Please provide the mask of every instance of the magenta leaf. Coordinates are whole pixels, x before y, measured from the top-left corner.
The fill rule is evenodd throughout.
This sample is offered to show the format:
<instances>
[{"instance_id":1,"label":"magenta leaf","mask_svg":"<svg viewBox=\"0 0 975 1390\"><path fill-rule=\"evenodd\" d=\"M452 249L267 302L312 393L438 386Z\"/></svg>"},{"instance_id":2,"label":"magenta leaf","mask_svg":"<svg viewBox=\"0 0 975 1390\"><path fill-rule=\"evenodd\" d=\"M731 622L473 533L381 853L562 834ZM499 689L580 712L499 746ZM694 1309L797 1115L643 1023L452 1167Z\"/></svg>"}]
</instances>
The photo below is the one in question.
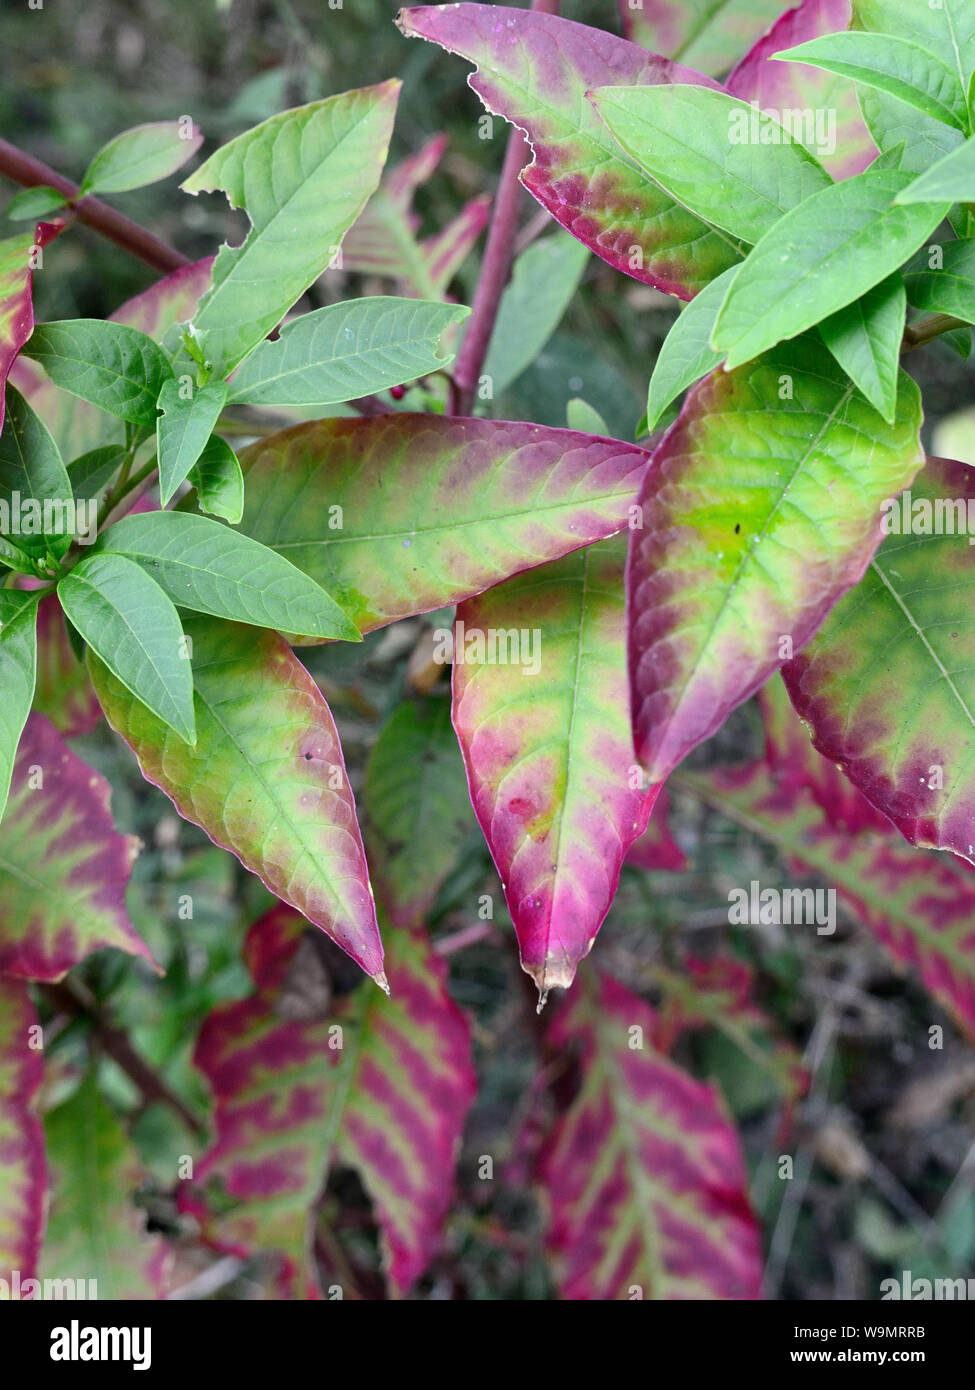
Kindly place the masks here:
<instances>
[{"instance_id":1,"label":"magenta leaf","mask_svg":"<svg viewBox=\"0 0 975 1390\"><path fill-rule=\"evenodd\" d=\"M685 1299L743 1300L761 1298L761 1251L759 1231L749 1205L744 1167L737 1136L715 1087L695 1080L656 1050L653 1043L657 1021L647 1004L613 980L590 977L561 1006L550 1025L549 1042L560 1053L576 1052L580 1073L579 1091L567 1110L560 1116L540 1155L538 1170L551 1214L547 1238L563 1298L574 1300Z\"/></svg>"},{"instance_id":2,"label":"magenta leaf","mask_svg":"<svg viewBox=\"0 0 975 1390\"><path fill-rule=\"evenodd\" d=\"M315 1207L333 1165L356 1168L370 1195L382 1233L387 1278L401 1294L419 1277L439 1247L464 1120L475 1091L468 1024L446 993L444 967L421 935L400 929L391 932L387 960L392 996L361 990L330 1003L314 1018L289 1019L282 1001L302 939L303 921L281 905L264 916L249 932L244 953L258 990L248 999L219 1006L204 1023L194 1059L211 1084L215 1102L216 1143L197 1165L195 1181L181 1193L181 1206L197 1215L204 1237L217 1248L248 1254L256 1250L275 1251L283 1258L286 1287L300 1296L319 1295L310 1253Z\"/></svg>"},{"instance_id":3,"label":"magenta leaf","mask_svg":"<svg viewBox=\"0 0 975 1390\"><path fill-rule=\"evenodd\" d=\"M699 0L619 0L625 36L654 53L680 58L705 73L716 76L726 72L741 55L782 13L783 0Z\"/></svg>"},{"instance_id":4,"label":"magenta leaf","mask_svg":"<svg viewBox=\"0 0 975 1390\"><path fill-rule=\"evenodd\" d=\"M630 846L626 853L624 862L635 867L653 871L683 872L688 866L687 856L673 837L668 823L669 805L666 787L659 784L646 829Z\"/></svg>"},{"instance_id":5,"label":"magenta leaf","mask_svg":"<svg viewBox=\"0 0 975 1390\"><path fill-rule=\"evenodd\" d=\"M508 581L459 606L453 641L453 718L467 768L472 803L499 872L519 942L523 969L532 976L543 999L551 987L568 988L580 960L588 953L615 894L624 854L645 828L652 803L632 754L626 686L623 575L625 538L616 537Z\"/></svg>"},{"instance_id":6,"label":"magenta leaf","mask_svg":"<svg viewBox=\"0 0 975 1390\"><path fill-rule=\"evenodd\" d=\"M43 1130L35 1110L35 1099L43 1077L41 1030L25 983L0 978L0 1277L10 1290L14 1271L18 1271L21 1281L35 1278L46 1213L47 1184ZM28 1297L33 1290L24 1288L22 1296Z\"/></svg>"},{"instance_id":7,"label":"magenta leaf","mask_svg":"<svg viewBox=\"0 0 975 1390\"><path fill-rule=\"evenodd\" d=\"M716 85L709 77L661 58L609 33L551 15L496 5L462 3L402 10L396 22L405 35L427 39L477 65L468 82L487 108L526 132L535 156L521 176L524 185L558 222L609 264L634 278L686 300L742 257L738 242L681 207L624 153L586 100L586 92L599 87L684 82Z\"/></svg>"},{"instance_id":8,"label":"magenta leaf","mask_svg":"<svg viewBox=\"0 0 975 1390\"><path fill-rule=\"evenodd\" d=\"M776 61L772 55L819 36L850 28L851 0L804 0L794 8L788 10L739 62L727 79L726 87L730 94L749 102L757 102L762 109L802 119L803 127L794 133L836 178L846 178L864 170L876 156L877 150L862 119L853 82L805 64Z\"/></svg>"},{"instance_id":9,"label":"magenta leaf","mask_svg":"<svg viewBox=\"0 0 975 1390\"><path fill-rule=\"evenodd\" d=\"M32 283L36 255L62 229L63 223L39 223L33 233L25 233L0 242L0 429L3 424L5 412L5 384L18 354L31 335L34 326Z\"/></svg>"},{"instance_id":10,"label":"magenta leaf","mask_svg":"<svg viewBox=\"0 0 975 1390\"><path fill-rule=\"evenodd\" d=\"M18 750L0 841L0 973L23 979L54 981L93 951L112 946L153 963L149 949L133 929L125 907L125 893L139 842L116 831L109 808L110 788L106 780L74 755L45 717L36 713L29 716Z\"/></svg>"}]
</instances>

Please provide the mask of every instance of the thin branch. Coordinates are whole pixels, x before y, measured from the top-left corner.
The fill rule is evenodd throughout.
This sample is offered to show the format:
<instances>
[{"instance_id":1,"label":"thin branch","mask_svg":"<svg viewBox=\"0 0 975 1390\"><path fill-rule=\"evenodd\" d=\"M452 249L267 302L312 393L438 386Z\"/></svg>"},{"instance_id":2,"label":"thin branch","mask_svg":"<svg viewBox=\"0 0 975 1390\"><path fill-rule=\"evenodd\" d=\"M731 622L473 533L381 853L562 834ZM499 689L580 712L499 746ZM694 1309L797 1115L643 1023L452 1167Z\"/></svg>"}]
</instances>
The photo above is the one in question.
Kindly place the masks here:
<instances>
[{"instance_id":1,"label":"thin branch","mask_svg":"<svg viewBox=\"0 0 975 1390\"><path fill-rule=\"evenodd\" d=\"M942 313L934 313L923 317L905 328L901 349L902 354L913 350L948 332L963 328L968 328L972 326L964 320Z\"/></svg>"},{"instance_id":2,"label":"thin branch","mask_svg":"<svg viewBox=\"0 0 975 1390\"><path fill-rule=\"evenodd\" d=\"M43 185L53 187L68 200L77 219L157 270L168 273L190 264L190 259L162 241L146 229L95 197L89 196L79 199L80 188L42 162L30 156L4 140L0 140L0 172L16 183L28 188Z\"/></svg>"}]
</instances>

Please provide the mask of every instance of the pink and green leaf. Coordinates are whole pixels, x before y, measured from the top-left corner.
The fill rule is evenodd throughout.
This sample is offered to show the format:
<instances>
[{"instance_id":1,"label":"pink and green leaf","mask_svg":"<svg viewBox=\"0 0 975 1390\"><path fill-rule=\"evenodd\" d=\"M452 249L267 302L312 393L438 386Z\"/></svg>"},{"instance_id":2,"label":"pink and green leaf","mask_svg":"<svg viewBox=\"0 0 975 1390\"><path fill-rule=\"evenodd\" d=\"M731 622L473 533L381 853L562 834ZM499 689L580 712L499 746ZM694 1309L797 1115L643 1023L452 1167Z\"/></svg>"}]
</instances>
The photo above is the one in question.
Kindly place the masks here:
<instances>
[{"instance_id":1,"label":"pink and green leaf","mask_svg":"<svg viewBox=\"0 0 975 1390\"><path fill-rule=\"evenodd\" d=\"M625 36L652 52L684 61L703 72L716 77L726 72L780 15L785 0L722 0L716 5L714 0L644 0L636 7L627 0L619 0Z\"/></svg>"},{"instance_id":2,"label":"pink and green leaf","mask_svg":"<svg viewBox=\"0 0 975 1390\"><path fill-rule=\"evenodd\" d=\"M32 290L35 249L44 247L62 229L63 223L39 223L33 233L25 233L0 242L0 429L3 425L5 410L5 384L18 354L31 335L34 325Z\"/></svg>"},{"instance_id":3,"label":"pink and green leaf","mask_svg":"<svg viewBox=\"0 0 975 1390\"><path fill-rule=\"evenodd\" d=\"M190 747L121 684L93 653L88 654L93 685L110 724L133 748L144 776L169 796L181 815L202 827L215 843L230 851L271 890L330 936L383 987L383 954L354 801L334 720L320 691L284 641L274 633L199 615L187 615L183 628L192 645L197 743Z\"/></svg>"},{"instance_id":4,"label":"pink and green leaf","mask_svg":"<svg viewBox=\"0 0 975 1390\"><path fill-rule=\"evenodd\" d=\"M40 1026L25 983L0 978L0 1277L9 1286L14 1269L20 1272L21 1279L35 1278L46 1215L47 1179L43 1130L34 1105L43 1075Z\"/></svg>"},{"instance_id":5,"label":"pink and green leaf","mask_svg":"<svg viewBox=\"0 0 975 1390\"><path fill-rule=\"evenodd\" d=\"M586 92L597 87L689 82L717 85L702 74L647 53L644 48L603 31L547 14L494 5L464 3L402 10L396 22L406 36L425 38L477 65L468 82L488 109L526 132L535 156L521 176L524 185L558 222L609 264L634 278L686 300L742 257L739 243L681 207L626 156L586 100Z\"/></svg>"},{"instance_id":6,"label":"pink and green leaf","mask_svg":"<svg viewBox=\"0 0 975 1390\"><path fill-rule=\"evenodd\" d=\"M73 754L44 715L30 715L19 746L0 838L0 973L22 979L55 981L92 952L110 946L151 962L149 949L133 929L125 907L125 893L139 842L116 831L109 808L110 788L105 779Z\"/></svg>"},{"instance_id":7,"label":"pink and green leaf","mask_svg":"<svg viewBox=\"0 0 975 1390\"><path fill-rule=\"evenodd\" d=\"M824 133L831 148L815 148L811 150L837 179L849 177L864 170L878 154L859 110L854 82L806 64L779 62L772 55L823 35L850 28L851 0L803 0L794 8L788 9L737 65L726 80L728 92L746 101L758 103L762 109L808 113L807 119L825 116L835 128Z\"/></svg>"},{"instance_id":8,"label":"pink and green leaf","mask_svg":"<svg viewBox=\"0 0 975 1390\"><path fill-rule=\"evenodd\" d=\"M40 599L37 616L37 671L33 709L46 716L66 738L78 737L90 732L101 720L101 709L96 698L84 663L77 658L68 636L63 613L56 597L52 594Z\"/></svg>"},{"instance_id":9,"label":"pink and green leaf","mask_svg":"<svg viewBox=\"0 0 975 1390\"><path fill-rule=\"evenodd\" d=\"M672 835L669 824L669 802L665 785L660 784L658 788L646 829L630 846L626 853L624 862L634 867L652 871L683 872L688 866L687 856Z\"/></svg>"},{"instance_id":10,"label":"pink and green leaf","mask_svg":"<svg viewBox=\"0 0 975 1390\"><path fill-rule=\"evenodd\" d=\"M548 1041L560 1053L576 1053L581 1076L578 1094L558 1120L540 1156L538 1172L550 1211L547 1239L562 1296L569 1300L692 1299L748 1300L761 1298L761 1245L759 1231L749 1205L745 1170L736 1133L716 1089L691 1077L653 1047L657 1019L646 1003L613 980L591 977L566 1000L552 1021Z\"/></svg>"},{"instance_id":11,"label":"pink and green leaf","mask_svg":"<svg viewBox=\"0 0 975 1390\"><path fill-rule=\"evenodd\" d=\"M239 455L247 486L241 531L279 552L328 591L364 633L403 617L451 605L512 575L614 533L624 526L650 455L635 446L566 430L509 422L398 413L364 419L332 419L294 427L249 446Z\"/></svg>"},{"instance_id":12,"label":"pink and green leaf","mask_svg":"<svg viewBox=\"0 0 975 1390\"><path fill-rule=\"evenodd\" d=\"M931 458L900 500L892 490L888 519L896 520L897 530L888 535L862 580L837 606L813 641L782 671L794 705L812 730L815 747L850 778L871 804L886 815L912 844L949 850L975 864L975 681L973 677L975 577L975 553L968 534L975 516L975 470L963 463ZM931 534L937 506L943 510L942 534ZM953 506L961 507L961 523Z\"/></svg>"},{"instance_id":13,"label":"pink and green leaf","mask_svg":"<svg viewBox=\"0 0 975 1390\"><path fill-rule=\"evenodd\" d=\"M393 996L361 990L336 1002L323 1017L299 1021L283 1019L276 1005L298 950L304 924L295 913L280 905L251 928L244 952L258 990L249 999L217 1007L203 1026L194 1059L212 1086L217 1139L197 1165L194 1183L181 1193L181 1205L199 1218L204 1237L218 1248L249 1254L256 1250L275 1251L283 1258L287 1287L300 1296L318 1296L311 1252L315 1208L334 1164L355 1167L370 1194L383 1238L385 1271L395 1291L405 1293L435 1255L449 1203L462 1128L475 1091L468 1024L446 993L444 967L421 935L403 929L392 932L387 962ZM219 1207L214 1209L210 1194L220 1190Z\"/></svg>"},{"instance_id":14,"label":"pink and green leaf","mask_svg":"<svg viewBox=\"0 0 975 1390\"><path fill-rule=\"evenodd\" d=\"M632 758L626 682L623 571L626 540L619 536L508 581L459 606L453 644L453 718L467 769L472 804L498 869L519 942L523 969L532 976L543 999L551 987L568 988L580 960L587 955L612 901L626 850L644 831L653 801Z\"/></svg>"},{"instance_id":15,"label":"pink and green leaf","mask_svg":"<svg viewBox=\"0 0 975 1390\"><path fill-rule=\"evenodd\" d=\"M731 372L715 370L689 393L680 416L655 451L640 497L640 528L632 531L627 577L630 676L636 750L652 782L662 781L689 750L716 731L731 710L758 689L789 655L808 641L841 595L859 580L881 538L880 502L908 485L921 464L919 391L902 373L896 422L892 427L858 394L821 345L801 338Z\"/></svg>"}]
</instances>

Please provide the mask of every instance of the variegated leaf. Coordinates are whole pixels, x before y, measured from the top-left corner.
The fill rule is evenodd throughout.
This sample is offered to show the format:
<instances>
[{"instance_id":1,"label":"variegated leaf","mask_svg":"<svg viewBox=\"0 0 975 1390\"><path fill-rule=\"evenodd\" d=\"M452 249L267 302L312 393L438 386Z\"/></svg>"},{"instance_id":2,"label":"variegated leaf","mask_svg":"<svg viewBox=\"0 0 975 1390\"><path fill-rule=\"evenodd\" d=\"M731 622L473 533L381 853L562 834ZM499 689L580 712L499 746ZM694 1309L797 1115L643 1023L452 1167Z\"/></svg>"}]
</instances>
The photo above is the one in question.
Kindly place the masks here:
<instances>
[{"instance_id":1,"label":"variegated leaf","mask_svg":"<svg viewBox=\"0 0 975 1390\"><path fill-rule=\"evenodd\" d=\"M32 283L36 255L61 229L63 223L40 223L33 232L19 235L0 242L0 429L3 425L5 410L5 384L18 354L31 335L34 324L32 296Z\"/></svg>"},{"instance_id":2,"label":"variegated leaf","mask_svg":"<svg viewBox=\"0 0 975 1390\"><path fill-rule=\"evenodd\" d=\"M10 1287L15 1270L22 1281L35 1278L46 1213L47 1179L43 1130L35 1109L35 1098L42 1081L43 1069L40 1026L25 983L0 978L0 1278Z\"/></svg>"},{"instance_id":3,"label":"variegated leaf","mask_svg":"<svg viewBox=\"0 0 975 1390\"><path fill-rule=\"evenodd\" d=\"M726 72L752 43L780 16L784 0L718 0L659 0L619 0L625 36L654 53L684 61L706 73L717 77Z\"/></svg>"},{"instance_id":4,"label":"variegated leaf","mask_svg":"<svg viewBox=\"0 0 975 1390\"><path fill-rule=\"evenodd\" d=\"M55 595L50 594L40 600L37 617L37 663L36 684L33 708L48 718L62 734L69 738L83 735L91 731L101 719L101 709L95 696L84 663L76 656L67 633L64 615Z\"/></svg>"}]
</instances>

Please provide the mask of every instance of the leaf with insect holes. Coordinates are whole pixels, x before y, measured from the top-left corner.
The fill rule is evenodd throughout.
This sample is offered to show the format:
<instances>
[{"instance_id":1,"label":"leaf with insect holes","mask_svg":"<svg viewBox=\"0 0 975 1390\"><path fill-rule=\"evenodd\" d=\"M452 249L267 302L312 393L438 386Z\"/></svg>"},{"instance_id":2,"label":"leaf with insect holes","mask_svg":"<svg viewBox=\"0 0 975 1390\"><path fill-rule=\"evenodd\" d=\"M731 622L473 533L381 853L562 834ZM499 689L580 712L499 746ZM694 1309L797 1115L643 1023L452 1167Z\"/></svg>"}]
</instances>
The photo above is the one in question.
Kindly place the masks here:
<instances>
[{"instance_id":1,"label":"leaf with insect holes","mask_svg":"<svg viewBox=\"0 0 975 1390\"><path fill-rule=\"evenodd\" d=\"M183 626L192 646L197 738L195 747L183 742L125 688L96 656L88 655L94 687L110 724L133 748L144 776L167 794L182 815L202 827L215 843L230 851L272 891L329 934L370 975L382 982L382 950L355 808L335 724L320 691L283 640L273 633L204 616L188 616Z\"/></svg>"},{"instance_id":2,"label":"leaf with insect holes","mask_svg":"<svg viewBox=\"0 0 975 1390\"><path fill-rule=\"evenodd\" d=\"M394 927L420 925L434 902L464 842L474 826L462 759L451 723L449 699L434 696L422 701L404 700L383 726L367 764L364 797L367 816L365 840L378 899Z\"/></svg>"},{"instance_id":3,"label":"leaf with insect holes","mask_svg":"<svg viewBox=\"0 0 975 1390\"><path fill-rule=\"evenodd\" d=\"M224 382L213 382L193 390L189 397L183 397L181 384L171 377L163 385L157 404L160 414L157 425L160 501L165 506L186 478L206 446L228 399L228 385Z\"/></svg>"},{"instance_id":4,"label":"leaf with insect holes","mask_svg":"<svg viewBox=\"0 0 975 1390\"><path fill-rule=\"evenodd\" d=\"M416 189L429 181L440 163L449 141L442 132L429 138L415 155L386 169L379 187L350 229L342 245L341 270L396 279L404 293L427 299L442 298L451 280L475 244L488 219L492 200L489 195L479 195L465 204L460 213L434 235L421 241L417 236L421 218L412 210Z\"/></svg>"},{"instance_id":5,"label":"leaf with insect holes","mask_svg":"<svg viewBox=\"0 0 975 1390\"><path fill-rule=\"evenodd\" d=\"M0 443L0 529L8 540L25 553L40 560L48 554L60 559L70 546L74 530L74 509L70 504L72 493L68 475L55 442L39 417L14 387L8 384L6 393L7 407Z\"/></svg>"},{"instance_id":6,"label":"leaf with insect holes","mask_svg":"<svg viewBox=\"0 0 975 1390\"><path fill-rule=\"evenodd\" d=\"M83 558L58 584L57 595L74 628L130 691L189 744L195 742L192 669L184 648L183 631L177 611L163 589L134 561L114 553L95 553Z\"/></svg>"},{"instance_id":7,"label":"leaf with insect holes","mask_svg":"<svg viewBox=\"0 0 975 1390\"><path fill-rule=\"evenodd\" d=\"M884 170L868 172L814 194L787 214L757 243L731 284L715 325L711 346L726 353L728 367L741 365L785 339L791 339L866 293L892 273L916 251L949 211L948 203L893 206L893 198L910 180L910 175Z\"/></svg>"},{"instance_id":8,"label":"leaf with insect holes","mask_svg":"<svg viewBox=\"0 0 975 1390\"><path fill-rule=\"evenodd\" d=\"M735 372L715 371L689 393L680 417L658 446L644 480L639 528L632 531L627 577L630 675L636 749L652 782L662 781L689 750L716 731L732 708L752 694L778 666L811 637L839 597L859 579L880 539L880 503L909 484L924 460L919 441L921 410L918 388L902 373L896 424L888 427L813 339L785 345Z\"/></svg>"},{"instance_id":9,"label":"leaf with insect holes","mask_svg":"<svg viewBox=\"0 0 975 1390\"><path fill-rule=\"evenodd\" d=\"M46 1217L47 1179L43 1128L36 1112L36 1097L43 1081L43 1055L40 1025L26 985L19 981L0 978L0 1157L0 1277L9 1292L14 1271L18 1271L22 1286L26 1280L35 1278Z\"/></svg>"},{"instance_id":10,"label":"leaf with insect holes","mask_svg":"<svg viewBox=\"0 0 975 1390\"><path fill-rule=\"evenodd\" d=\"M189 193L224 191L232 207L245 209L253 226L241 247L222 246L214 263L212 284L200 301L192 325L198 348L218 379L227 375L276 325L336 256L345 234L377 186L386 157L400 86L397 80L351 91L277 114L222 146L180 186Z\"/></svg>"},{"instance_id":11,"label":"leaf with insect holes","mask_svg":"<svg viewBox=\"0 0 975 1390\"><path fill-rule=\"evenodd\" d=\"M546 1236L561 1297L572 1300L760 1299L761 1295L761 1236L748 1202L747 1179L737 1135L715 1086L693 1078L652 1047L656 1017L646 1003L613 980L592 974L561 1004L548 1029L548 1042L556 1056L576 1056L579 1088L567 1109L557 1118L538 1159L537 1170L550 1214Z\"/></svg>"},{"instance_id":12,"label":"leaf with insect holes","mask_svg":"<svg viewBox=\"0 0 975 1390\"><path fill-rule=\"evenodd\" d=\"M784 11L737 64L727 79L726 87L729 94L777 114L785 123L791 121L792 134L809 148L833 176L841 180L863 171L875 156L873 141L859 110L857 89L851 80L804 64L779 62L775 55L800 43L849 27L851 15L850 0L806 0Z\"/></svg>"},{"instance_id":13,"label":"leaf with insect holes","mask_svg":"<svg viewBox=\"0 0 975 1390\"><path fill-rule=\"evenodd\" d=\"M589 259L588 249L573 237L559 230L531 244L514 262L510 280L503 292L482 375L490 378L493 395L498 396L536 360L562 319L577 289Z\"/></svg>"},{"instance_id":14,"label":"leaf with insect holes","mask_svg":"<svg viewBox=\"0 0 975 1390\"><path fill-rule=\"evenodd\" d=\"M238 524L243 516L244 498L243 474L235 452L223 438L213 434L187 478L196 490L196 500L202 512L219 517L233 525Z\"/></svg>"},{"instance_id":15,"label":"leaf with insect holes","mask_svg":"<svg viewBox=\"0 0 975 1390\"><path fill-rule=\"evenodd\" d=\"M754 109L725 93L688 85L663 87L605 87L592 92L589 99L627 155L686 208L745 242L754 243L785 213L813 193L830 186L833 181L813 156L771 116L759 115L761 144L750 138Z\"/></svg>"},{"instance_id":16,"label":"leaf with insect holes","mask_svg":"<svg viewBox=\"0 0 975 1390\"><path fill-rule=\"evenodd\" d=\"M110 789L106 780L72 753L51 724L40 714L30 714L19 745L0 841L0 973L20 978L53 981L94 951L111 946L152 962L147 946L134 932L125 908L125 893L139 842L116 831L109 809Z\"/></svg>"},{"instance_id":17,"label":"leaf with insect holes","mask_svg":"<svg viewBox=\"0 0 975 1390\"><path fill-rule=\"evenodd\" d=\"M34 327L32 292L32 284L37 248L42 249L61 228L61 224L42 224L35 231L0 241L0 428L4 422L4 387L18 354L31 335Z\"/></svg>"},{"instance_id":18,"label":"leaf with insect holes","mask_svg":"<svg viewBox=\"0 0 975 1390\"><path fill-rule=\"evenodd\" d=\"M947 200L959 202L975 202L975 137L967 141L924 170L914 181L899 193L895 201L901 204Z\"/></svg>"},{"instance_id":19,"label":"leaf with insect holes","mask_svg":"<svg viewBox=\"0 0 975 1390\"><path fill-rule=\"evenodd\" d=\"M613 899L625 851L644 831L652 803L633 758L627 705L623 574L625 538L616 537L511 579L458 606L453 645L453 719L466 764L472 804L499 872L519 942L523 969L533 978L543 998L552 987L568 988L579 961L587 955Z\"/></svg>"},{"instance_id":20,"label":"leaf with insect holes","mask_svg":"<svg viewBox=\"0 0 975 1390\"><path fill-rule=\"evenodd\" d=\"M893 275L860 298L823 321L819 326L819 332L830 352L861 392L888 423L894 423L900 354L906 318L907 296L901 275Z\"/></svg>"},{"instance_id":21,"label":"leaf with insect holes","mask_svg":"<svg viewBox=\"0 0 975 1390\"><path fill-rule=\"evenodd\" d=\"M166 356L154 341L139 330L111 321L80 318L38 325L23 350L25 355L38 362L54 385L125 421L154 428L156 418L156 402L163 385L172 375Z\"/></svg>"},{"instance_id":22,"label":"leaf with insect holes","mask_svg":"<svg viewBox=\"0 0 975 1390\"><path fill-rule=\"evenodd\" d=\"M21 356L12 367L11 380L29 400L52 434L65 458L72 459L97 447L121 440L122 432L116 421L88 402L56 386L32 360ZM190 318L198 300L210 281L212 258L206 258L172 272L124 304L110 316L109 321L134 328L158 342L179 320Z\"/></svg>"},{"instance_id":23,"label":"leaf with insect holes","mask_svg":"<svg viewBox=\"0 0 975 1390\"><path fill-rule=\"evenodd\" d=\"M975 956L972 921L975 916L975 884L969 870L941 856L921 853L905 844L896 832L853 835L833 827L811 797L789 775L777 780L761 760L743 767L702 773L679 772L675 781L728 819L779 849L793 874L814 876L835 889L839 903L854 922L871 930L895 961L916 971L923 985L954 1018L970 1038L975 1038Z\"/></svg>"},{"instance_id":24,"label":"leaf with insect holes","mask_svg":"<svg viewBox=\"0 0 975 1390\"><path fill-rule=\"evenodd\" d=\"M361 419L334 419L298 426L248 446L239 456L246 480L245 512L239 530L284 555L330 593L363 633L413 614L439 609L481 591L504 578L612 534L625 525L650 455L633 445L536 425L403 413Z\"/></svg>"},{"instance_id":25,"label":"leaf with insect holes","mask_svg":"<svg viewBox=\"0 0 975 1390\"><path fill-rule=\"evenodd\" d=\"M477 65L468 82L489 110L527 132L535 157L520 176L524 185L557 221L610 265L638 280L687 300L741 256L736 240L715 229L679 205L625 155L585 98L587 91L604 86L691 83L717 86L706 76L656 56L614 35L549 14L493 5L464 3L401 10L396 22L405 35L429 40Z\"/></svg>"},{"instance_id":26,"label":"leaf with insect holes","mask_svg":"<svg viewBox=\"0 0 975 1390\"><path fill-rule=\"evenodd\" d=\"M908 298L912 306L922 311L948 314L975 324L975 237L947 242L943 245L926 247L905 270L904 279ZM936 261L933 255L937 251Z\"/></svg>"},{"instance_id":27,"label":"leaf with insect holes","mask_svg":"<svg viewBox=\"0 0 975 1390\"><path fill-rule=\"evenodd\" d=\"M229 384L232 403L269 406L323 405L342 402L408 382L447 367L454 355L443 351L440 340L446 328L467 318L470 311L464 306L382 296L374 296L326 307L301 316L284 326L277 341L262 342L240 367Z\"/></svg>"},{"instance_id":28,"label":"leaf with insect holes","mask_svg":"<svg viewBox=\"0 0 975 1390\"><path fill-rule=\"evenodd\" d=\"M361 640L358 629L320 586L278 553L216 521L203 517L165 511L154 511L122 518L99 537L98 553L121 556L138 564L176 605L233 621L332 639Z\"/></svg>"},{"instance_id":29,"label":"leaf with insect holes","mask_svg":"<svg viewBox=\"0 0 975 1390\"><path fill-rule=\"evenodd\" d=\"M3 696L0 706L0 818L5 807L18 745L33 701L37 660L37 595L16 591L0 590L0 686Z\"/></svg>"},{"instance_id":30,"label":"leaf with insect holes","mask_svg":"<svg viewBox=\"0 0 975 1390\"><path fill-rule=\"evenodd\" d=\"M146 1231L146 1215L134 1202L136 1190L143 1180L142 1168L121 1121L98 1091L94 1071L89 1071L71 1097L46 1114L45 1124L51 1193L48 1227L41 1260L42 1278L79 1281L78 1297L94 1297L118 1300L154 1300L163 1297L170 1261L168 1243Z\"/></svg>"},{"instance_id":31,"label":"leaf with insect holes","mask_svg":"<svg viewBox=\"0 0 975 1390\"><path fill-rule=\"evenodd\" d=\"M715 352L709 344L717 316L737 269L732 267L705 287L682 311L666 337L657 356L649 384L646 427L648 433L653 431L667 408L683 391L713 370L722 361L722 354Z\"/></svg>"},{"instance_id":32,"label":"leaf with insect holes","mask_svg":"<svg viewBox=\"0 0 975 1390\"><path fill-rule=\"evenodd\" d=\"M69 738L78 737L90 732L101 720L101 710L91 686L85 665L75 654L67 633L65 616L55 594L48 594L40 600L37 611L36 662L36 683L33 708L48 718L62 734Z\"/></svg>"},{"instance_id":33,"label":"leaf with insect holes","mask_svg":"<svg viewBox=\"0 0 975 1390\"><path fill-rule=\"evenodd\" d=\"M714 0L641 0L638 6L630 0L619 0L625 36L654 53L680 58L704 72L716 77L726 72L749 44L753 43L781 13L783 0L724 0L716 5Z\"/></svg>"},{"instance_id":34,"label":"leaf with insect holes","mask_svg":"<svg viewBox=\"0 0 975 1390\"><path fill-rule=\"evenodd\" d=\"M975 864L972 828L975 799L975 684L971 676L975 631L968 616L975 591L975 551L968 539L975 531L975 469L954 461L931 459L900 500L892 489L883 525L892 528L859 586L841 601L811 643L782 671L792 700L812 729L814 743L913 844L950 850Z\"/></svg>"},{"instance_id":35,"label":"leaf with insect holes","mask_svg":"<svg viewBox=\"0 0 975 1390\"><path fill-rule=\"evenodd\" d=\"M145 123L124 131L101 148L92 160L81 182L81 194L117 193L143 187L166 178L183 166L202 144L203 135L192 123L187 127L182 120Z\"/></svg>"},{"instance_id":36,"label":"leaf with insect holes","mask_svg":"<svg viewBox=\"0 0 975 1390\"><path fill-rule=\"evenodd\" d=\"M193 1183L181 1185L180 1206L198 1219L206 1242L233 1252L274 1251L283 1257L286 1290L299 1296L320 1297L311 1254L315 1205L333 1166L354 1167L368 1190L382 1235L385 1271L395 1292L404 1294L437 1252L450 1199L463 1124L476 1090L468 1023L446 993L446 969L420 934L398 929L391 936L388 960L392 996L362 989L337 1001L324 1017L289 1021L277 1001L294 965L305 923L294 913L279 905L251 928L243 952L257 990L247 999L218 1006L203 1024L194 1058L215 1097L215 1142L197 1163Z\"/></svg>"}]
</instances>

